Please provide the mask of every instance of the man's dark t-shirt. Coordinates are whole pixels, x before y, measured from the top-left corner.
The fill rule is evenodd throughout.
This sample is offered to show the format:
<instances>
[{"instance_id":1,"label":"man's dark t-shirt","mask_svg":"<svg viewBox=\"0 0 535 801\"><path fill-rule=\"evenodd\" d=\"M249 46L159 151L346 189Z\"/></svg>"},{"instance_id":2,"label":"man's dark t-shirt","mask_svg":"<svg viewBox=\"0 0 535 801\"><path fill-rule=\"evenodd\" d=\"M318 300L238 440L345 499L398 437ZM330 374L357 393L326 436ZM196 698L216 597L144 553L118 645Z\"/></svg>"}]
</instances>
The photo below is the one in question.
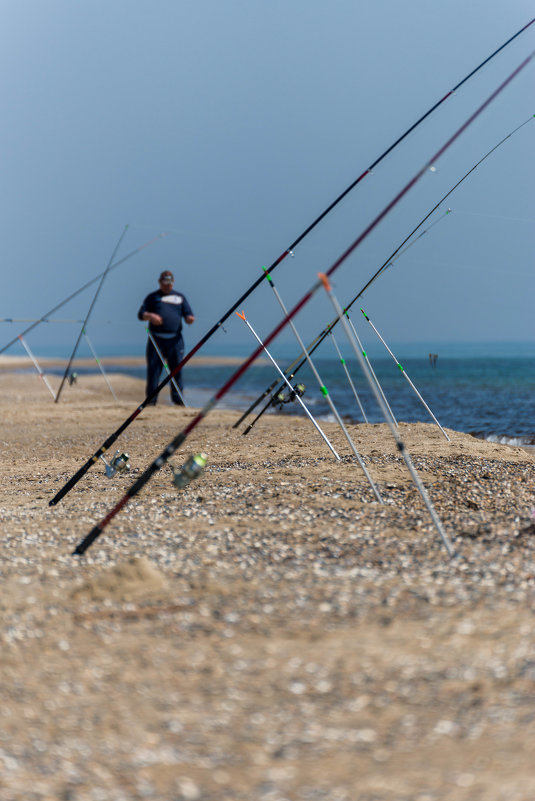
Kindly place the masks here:
<instances>
[{"instance_id":1,"label":"man's dark t-shirt","mask_svg":"<svg viewBox=\"0 0 535 801\"><path fill-rule=\"evenodd\" d=\"M182 327L182 317L193 316L193 312L187 300L184 295L173 290L169 293L165 294L160 290L156 290L148 295L143 302L138 312L138 319L142 320L145 312L155 313L161 316L163 321L161 325L155 326L150 322L149 329L151 334L163 338L171 338L180 335Z\"/></svg>"}]
</instances>

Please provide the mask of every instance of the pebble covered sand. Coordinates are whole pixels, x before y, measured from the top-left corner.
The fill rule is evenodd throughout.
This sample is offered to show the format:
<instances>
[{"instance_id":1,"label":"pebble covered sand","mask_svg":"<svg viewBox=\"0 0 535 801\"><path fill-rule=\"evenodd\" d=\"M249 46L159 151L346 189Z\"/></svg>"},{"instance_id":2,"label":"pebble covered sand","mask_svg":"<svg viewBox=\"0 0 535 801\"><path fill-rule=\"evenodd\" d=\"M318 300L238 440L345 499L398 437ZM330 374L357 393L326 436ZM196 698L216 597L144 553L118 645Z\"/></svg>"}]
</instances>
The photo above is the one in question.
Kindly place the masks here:
<instances>
[{"instance_id":1,"label":"pebble covered sand","mask_svg":"<svg viewBox=\"0 0 535 801\"><path fill-rule=\"evenodd\" d=\"M401 435L458 556L450 559L385 425L350 425L349 430L386 503L379 505L336 425L324 425L343 461L337 463L306 418L266 414L247 438L231 428L237 413L214 410L172 459L180 465L190 453L203 449L210 460L204 475L180 492L173 487L170 468L166 465L113 520L83 558L70 555L78 542L109 512L131 484L196 413L162 403L141 413L116 443L131 456L132 472L108 480L100 461L56 507L47 502L143 400L143 382L111 374L120 403L114 403L100 376L82 377L56 404L35 375L0 372L1 515L0 566L0 801L221 801L531 801L535 796L535 587L534 454L524 449L481 441L449 430L450 443L433 424L400 424Z\"/></svg>"}]
</instances>

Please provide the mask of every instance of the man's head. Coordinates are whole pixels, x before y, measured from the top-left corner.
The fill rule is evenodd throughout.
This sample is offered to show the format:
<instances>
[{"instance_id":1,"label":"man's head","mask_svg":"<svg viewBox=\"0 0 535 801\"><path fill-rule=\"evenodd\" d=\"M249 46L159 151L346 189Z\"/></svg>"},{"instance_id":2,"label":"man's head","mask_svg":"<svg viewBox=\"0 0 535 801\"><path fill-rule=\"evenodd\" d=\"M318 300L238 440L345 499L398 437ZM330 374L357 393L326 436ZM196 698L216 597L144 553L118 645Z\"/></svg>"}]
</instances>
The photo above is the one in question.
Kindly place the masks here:
<instances>
[{"instance_id":1,"label":"man's head","mask_svg":"<svg viewBox=\"0 0 535 801\"><path fill-rule=\"evenodd\" d=\"M172 271L166 270L160 274L159 281L160 286L161 290L165 293L169 293L172 289L174 282L174 277Z\"/></svg>"}]
</instances>

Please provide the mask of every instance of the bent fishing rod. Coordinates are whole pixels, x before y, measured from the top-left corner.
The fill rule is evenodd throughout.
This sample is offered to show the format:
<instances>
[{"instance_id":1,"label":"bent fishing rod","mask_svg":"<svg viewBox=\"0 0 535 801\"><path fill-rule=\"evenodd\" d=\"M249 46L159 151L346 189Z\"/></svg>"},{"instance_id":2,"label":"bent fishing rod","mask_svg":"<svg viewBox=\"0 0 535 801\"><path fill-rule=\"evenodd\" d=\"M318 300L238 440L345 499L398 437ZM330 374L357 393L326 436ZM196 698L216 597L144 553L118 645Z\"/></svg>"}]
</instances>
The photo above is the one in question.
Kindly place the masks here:
<instances>
[{"instance_id":1,"label":"bent fishing rod","mask_svg":"<svg viewBox=\"0 0 535 801\"><path fill-rule=\"evenodd\" d=\"M392 263L395 258L401 256L400 252L404 246L430 217L444 202L477 168L483 162L503 144L517 132L535 118L535 113L511 131L471 167L433 207L422 219L418 224L408 235L347 305L344 309L345 314L372 284ZM264 390L233 425L236 429L262 401L269 397L269 399L253 421L244 429L243 434L247 435L257 421L272 404L272 400L280 389L276 389L280 380L276 378L269 387ZM335 318L330 324L326 326L310 344L307 349L309 354L314 352L328 335L333 327L339 322L339 318ZM284 371L291 380L306 362L303 350ZM410 246L417 240L413 240ZM422 236L424 232L417 238Z\"/></svg>"},{"instance_id":2,"label":"bent fishing rod","mask_svg":"<svg viewBox=\"0 0 535 801\"><path fill-rule=\"evenodd\" d=\"M181 361L143 401L115 432L110 435L100 447L60 490L49 503L50 506L57 504L76 484L152 400L214 334L221 328L224 323L265 279L267 273L263 272L255 282L247 289L184 357ZM476 67L430 108L399 137L330 204L281 254L266 270L271 274L276 268L308 235L366 176L372 173L373 169L425 120L463 85L535 22L534 17Z\"/></svg>"},{"instance_id":3,"label":"bent fishing rod","mask_svg":"<svg viewBox=\"0 0 535 801\"><path fill-rule=\"evenodd\" d=\"M82 555L101 534L106 527L131 498L135 497L156 472L162 468L173 454L186 440L189 435L209 413L246 371L254 361L294 317L310 300L323 284L323 279L316 281L312 287L278 324L263 342L253 352L186 426L181 432L175 436L163 451L129 488L125 494L107 515L97 524L75 548L73 555ZM329 279L346 260L421 178L433 163L437 162L448 149L482 112L527 65L535 56L534 50L499 86L435 154L395 196L324 274Z\"/></svg>"},{"instance_id":4,"label":"bent fishing rod","mask_svg":"<svg viewBox=\"0 0 535 801\"><path fill-rule=\"evenodd\" d=\"M1 349L0 354L6 350L17 341L19 337L24 336L30 331L42 322L48 322L48 317L90 286L98 281L103 276L106 271L103 271L70 295L50 310L34 321L35 322L18 335ZM167 233L160 233L160 234L133 250L118 261L111 265L108 272L116 268L159 239L167 236Z\"/></svg>"},{"instance_id":5,"label":"bent fishing rod","mask_svg":"<svg viewBox=\"0 0 535 801\"><path fill-rule=\"evenodd\" d=\"M81 340L84 334L90 316L100 293L105 280L111 268L114 259L125 235L129 227L128 223L124 228L117 242L111 255L105 270L102 275L96 291L88 310L67 365L65 370L57 393L55 399L55 403L58 403L62 390L70 370Z\"/></svg>"}]
</instances>

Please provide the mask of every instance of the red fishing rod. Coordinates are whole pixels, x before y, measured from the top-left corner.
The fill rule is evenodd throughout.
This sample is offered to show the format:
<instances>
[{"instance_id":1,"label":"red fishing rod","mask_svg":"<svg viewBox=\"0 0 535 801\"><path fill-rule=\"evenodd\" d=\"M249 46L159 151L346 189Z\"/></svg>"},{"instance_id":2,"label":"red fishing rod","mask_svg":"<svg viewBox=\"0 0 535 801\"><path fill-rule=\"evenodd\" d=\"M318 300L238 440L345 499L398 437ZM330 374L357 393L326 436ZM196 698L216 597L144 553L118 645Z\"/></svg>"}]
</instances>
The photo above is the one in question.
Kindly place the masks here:
<instances>
[{"instance_id":1,"label":"red fishing rod","mask_svg":"<svg viewBox=\"0 0 535 801\"><path fill-rule=\"evenodd\" d=\"M308 302L319 288L324 285L323 280L319 280L312 287L256 349L179 434L174 438L157 458L132 485L123 497L101 522L97 524L77 546L74 551L73 555L82 555L100 535L106 527L121 509L140 491L156 472L162 468L173 454L185 441L189 435L244 373L261 353L290 321ZM535 50L516 68L416 174L375 218L334 263L325 274L329 278L366 238L420 179L430 167L438 161L444 153L484 110L527 65L535 56Z\"/></svg>"},{"instance_id":2,"label":"red fishing rod","mask_svg":"<svg viewBox=\"0 0 535 801\"><path fill-rule=\"evenodd\" d=\"M388 155L412 132L440 106L483 67L534 23L535 17L492 53L449 91L414 123L397 139L328 206L259 277L236 301L171 372L162 381L158 386L104 442L100 447L87 461L67 482L49 502L50 507L57 504L76 484L109 448L126 428L133 422L146 406L167 384L240 306L265 279L267 274L271 273L340 202L349 193Z\"/></svg>"},{"instance_id":3,"label":"red fishing rod","mask_svg":"<svg viewBox=\"0 0 535 801\"><path fill-rule=\"evenodd\" d=\"M346 314L353 305L375 281L381 275L391 266L396 256L402 255L400 252L404 246L439 207L487 158L518 131L534 119L535 115L532 115L503 138L470 168L422 219L367 282L358 293L343 309ZM243 435L247 435L256 423L272 404L278 393L283 389L285 385L279 385L278 377L263 391L233 425L236 429L260 403L267 398L269 399L249 425L242 431ZM326 326L307 348L309 354L314 353L338 322L340 318L336 318ZM292 380L298 372L305 364L307 360L303 350L295 360L283 371L288 379ZM408 247L412 246L415 242L429 230L429 228L421 233Z\"/></svg>"}]
</instances>

